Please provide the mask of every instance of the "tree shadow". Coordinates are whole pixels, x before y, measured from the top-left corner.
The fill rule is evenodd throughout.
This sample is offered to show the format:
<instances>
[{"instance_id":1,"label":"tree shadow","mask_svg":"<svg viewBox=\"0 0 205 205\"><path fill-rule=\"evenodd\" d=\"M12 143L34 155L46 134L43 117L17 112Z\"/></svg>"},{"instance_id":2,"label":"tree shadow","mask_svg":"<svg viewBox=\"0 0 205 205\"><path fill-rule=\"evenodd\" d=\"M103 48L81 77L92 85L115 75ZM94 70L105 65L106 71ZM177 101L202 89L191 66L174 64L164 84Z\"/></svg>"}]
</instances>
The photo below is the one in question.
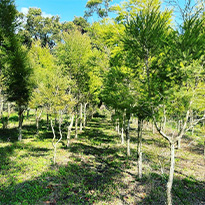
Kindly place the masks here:
<instances>
[{"instance_id":1,"label":"tree shadow","mask_svg":"<svg viewBox=\"0 0 205 205\"><path fill-rule=\"evenodd\" d=\"M84 132L80 134L79 133L79 138L87 139L94 143L96 142L100 144L101 143L114 143L116 139L115 140L115 136L106 134L105 135L103 131L96 128L92 128L90 129L84 130Z\"/></svg>"},{"instance_id":2,"label":"tree shadow","mask_svg":"<svg viewBox=\"0 0 205 205\"><path fill-rule=\"evenodd\" d=\"M16 128L10 128L6 129L0 129L0 137L1 135L0 139L0 142L14 142L18 141L18 129Z\"/></svg>"},{"instance_id":3,"label":"tree shadow","mask_svg":"<svg viewBox=\"0 0 205 205\"><path fill-rule=\"evenodd\" d=\"M195 204L201 204L205 203L205 194L204 183L196 180L186 178L182 179L178 178L180 177L175 177L174 179L173 186L172 190L173 204L186 204L190 205ZM150 173L152 174L145 175L142 180L142 184L144 185L145 198L144 196L141 197L141 201L137 202L137 204L166 204L166 186L168 178L167 174L162 176L156 173ZM135 190L136 192L138 188L136 186Z\"/></svg>"}]
</instances>

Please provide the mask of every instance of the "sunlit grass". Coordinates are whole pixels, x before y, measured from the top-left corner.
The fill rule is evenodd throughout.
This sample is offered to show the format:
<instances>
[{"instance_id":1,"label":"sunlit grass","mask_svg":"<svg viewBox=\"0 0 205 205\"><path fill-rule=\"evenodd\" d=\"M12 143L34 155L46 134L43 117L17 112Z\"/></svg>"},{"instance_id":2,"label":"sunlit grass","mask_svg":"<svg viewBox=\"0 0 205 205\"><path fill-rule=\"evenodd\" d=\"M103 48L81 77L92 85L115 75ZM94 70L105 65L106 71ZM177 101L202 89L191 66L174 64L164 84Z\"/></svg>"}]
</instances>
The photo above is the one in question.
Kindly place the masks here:
<instances>
[{"instance_id":1,"label":"sunlit grass","mask_svg":"<svg viewBox=\"0 0 205 205\"><path fill-rule=\"evenodd\" d=\"M0 148L0 204L56 204L130 204L165 204L165 197L166 181L168 176L169 166L169 150L167 142L162 139L157 133L153 134L147 130L143 133L143 178L140 182L137 175L137 134L135 129L131 133L131 157L126 157L126 144L121 145L121 140L108 120L104 118L95 118L79 136L77 140L72 138L70 147L66 148L66 131L65 129L63 141L58 145L57 152L57 164L53 165L52 133L46 129L45 121L42 121L39 135L36 135L35 120L31 117L25 121L23 129L23 138L22 142L17 142L17 130L14 125L2 133L7 135L1 135ZM187 135L182 142L182 150L176 151L176 169L173 194L175 203L181 203L181 197L185 204L193 204L203 200L204 194L202 190L202 186L204 181L200 181L202 172L200 165L203 155L195 150L198 145L200 150L202 138L199 133L201 129L197 129L198 136ZM188 145L193 139L195 144ZM7 140L9 134L10 141Z\"/></svg>"}]
</instances>

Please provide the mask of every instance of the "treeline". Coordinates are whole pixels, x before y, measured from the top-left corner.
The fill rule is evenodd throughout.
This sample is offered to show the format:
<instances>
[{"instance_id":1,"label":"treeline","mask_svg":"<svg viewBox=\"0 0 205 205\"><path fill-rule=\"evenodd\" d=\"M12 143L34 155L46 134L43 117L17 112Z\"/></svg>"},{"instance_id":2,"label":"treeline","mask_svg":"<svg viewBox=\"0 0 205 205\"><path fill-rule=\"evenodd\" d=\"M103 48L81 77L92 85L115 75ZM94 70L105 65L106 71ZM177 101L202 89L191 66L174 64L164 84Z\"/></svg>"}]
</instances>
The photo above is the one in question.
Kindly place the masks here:
<instances>
[{"instance_id":1,"label":"treeline","mask_svg":"<svg viewBox=\"0 0 205 205\"><path fill-rule=\"evenodd\" d=\"M67 126L67 146L69 146L71 130L75 122L75 137L77 138L78 124L80 132L85 127L87 115L92 116L97 106L103 102L111 113L113 123L120 134L123 144L125 131L127 142L127 155L130 156L130 139L129 134L131 118L136 118L138 122L138 170L139 178L142 177L142 133L144 121L150 121L155 126L160 135L170 143L170 155L171 161L169 178L167 186L167 203L172 205L171 193L174 170L175 151L176 143L180 149L180 141L186 132L193 129L196 124L202 123L205 118L204 110L205 104L204 98L205 92L204 74L205 50L205 22L204 3L199 1L194 7L190 1L182 8L178 5L181 15L180 25L174 22L175 9L165 8L160 1L131 0L121 4L113 6L109 5L110 0L98 1L88 0L86 7L85 18L76 16L72 22L60 22L59 16L43 17L41 9L31 7L26 15L18 13L12 0L2 0L0 4L0 75L1 79L0 86L0 116L3 128L7 127L10 111L10 106L12 102L19 115L19 140L23 139L21 132L24 112L29 109L36 109L36 125L38 134L39 121L43 112L47 114L47 125L51 127L54 136L53 145L56 154L56 146L62 138L62 125L66 116L71 117ZM85 20L95 12L101 17L101 21L90 24ZM56 135L54 120L61 138L56 141ZM107 18L111 11L117 13L114 19Z\"/></svg>"}]
</instances>

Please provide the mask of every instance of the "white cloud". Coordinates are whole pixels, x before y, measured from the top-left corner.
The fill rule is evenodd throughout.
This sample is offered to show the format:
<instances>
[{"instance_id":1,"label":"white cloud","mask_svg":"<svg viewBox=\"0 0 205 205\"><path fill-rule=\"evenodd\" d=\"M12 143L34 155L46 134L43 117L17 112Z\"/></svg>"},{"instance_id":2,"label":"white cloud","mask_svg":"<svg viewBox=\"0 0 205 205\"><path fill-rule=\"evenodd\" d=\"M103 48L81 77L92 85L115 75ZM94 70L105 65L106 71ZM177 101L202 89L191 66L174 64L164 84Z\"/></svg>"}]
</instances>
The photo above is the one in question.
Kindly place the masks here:
<instances>
[{"instance_id":1,"label":"white cloud","mask_svg":"<svg viewBox=\"0 0 205 205\"><path fill-rule=\"evenodd\" d=\"M48 17L50 18L54 15L50 14L47 14L46 12L42 12L42 16L44 17Z\"/></svg>"},{"instance_id":2,"label":"white cloud","mask_svg":"<svg viewBox=\"0 0 205 205\"><path fill-rule=\"evenodd\" d=\"M29 9L30 8L22 7L20 10L20 12L24 14L25 15L28 13ZM51 14L47 14L47 13L42 11L42 16L46 18L47 17L51 18L53 15Z\"/></svg>"},{"instance_id":3,"label":"white cloud","mask_svg":"<svg viewBox=\"0 0 205 205\"><path fill-rule=\"evenodd\" d=\"M20 11L21 13L26 14L27 14L29 9L25 7L22 7Z\"/></svg>"}]
</instances>

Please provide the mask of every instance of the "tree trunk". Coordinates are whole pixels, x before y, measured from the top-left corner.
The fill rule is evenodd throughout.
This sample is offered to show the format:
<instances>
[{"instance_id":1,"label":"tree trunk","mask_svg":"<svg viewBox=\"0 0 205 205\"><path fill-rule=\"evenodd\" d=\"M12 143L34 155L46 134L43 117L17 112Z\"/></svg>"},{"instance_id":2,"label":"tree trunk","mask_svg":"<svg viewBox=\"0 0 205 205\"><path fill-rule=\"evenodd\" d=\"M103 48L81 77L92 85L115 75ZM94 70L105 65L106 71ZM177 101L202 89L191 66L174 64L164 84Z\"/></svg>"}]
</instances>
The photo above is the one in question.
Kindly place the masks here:
<instances>
[{"instance_id":1,"label":"tree trunk","mask_svg":"<svg viewBox=\"0 0 205 205\"><path fill-rule=\"evenodd\" d=\"M138 175L140 180L142 177L142 131L143 121L140 119L138 119Z\"/></svg>"},{"instance_id":2,"label":"tree trunk","mask_svg":"<svg viewBox=\"0 0 205 205\"><path fill-rule=\"evenodd\" d=\"M78 137L78 115L76 113L75 126L75 139L79 138Z\"/></svg>"},{"instance_id":3,"label":"tree trunk","mask_svg":"<svg viewBox=\"0 0 205 205\"><path fill-rule=\"evenodd\" d=\"M122 125L121 132L121 144L124 144L124 129Z\"/></svg>"},{"instance_id":4,"label":"tree trunk","mask_svg":"<svg viewBox=\"0 0 205 205\"><path fill-rule=\"evenodd\" d=\"M152 134L155 134L155 130L154 121L152 123Z\"/></svg>"},{"instance_id":5,"label":"tree trunk","mask_svg":"<svg viewBox=\"0 0 205 205\"><path fill-rule=\"evenodd\" d=\"M71 130L73 126L74 118L74 114L72 114L70 125L68 127L67 140L67 146L68 148L70 144L70 140Z\"/></svg>"},{"instance_id":6,"label":"tree trunk","mask_svg":"<svg viewBox=\"0 0 205 205\"><path fill-rule=\"evenodd\" d=\"M21 141L22 139L22 131L23 117L23 111L25 110L20 107L22 106L19 106L18 117L19 123L18 130L19 128L19 133L18 140Z\"/></svg>"},{"instance_id":7,"label":"tree trunk","mask_svg":"<svg viewBox=\"0 0 205 205\"><path fill-rule=\"evenodd\" d=\"M126 131L127 147L127 156L130 156L130 136L129 132L130 126L130 119L128 119Z\"/></svg>"},{"instance_id":8,"label":"tree trunk","mask_svg":"<svg viewBox=\"0 0 205 205\"><path fill-rule=\"evenodd\" d=\"M41 109L39 114L38 116L38 112L36 108L36 133L38 136L39 132L39 123L41 116L43 110Z\"/></svg>"},{"instance_id":9,"label":"tree trunk","mask_svg":"<svg viewBox=\"0 0 205 205\"><path fill-rule=\"evenodd\" d=\"M82 114L83 110L83 106L81 102L80 104L80 132L82 132L83 123Z\"/></svg>"},{"instance_id":10,"label":"tree trunk","mask_svg":"<svg viewBox=\"0 0 205 205\"><path fill-rule=\"evenodd\" d=\"M57 146L55 144L54 149L54 165L56 162L56 158Z\"/></svg>"},{"instance_id":11,"label":"tree trunk","mask_svg":"<svg viewBox=\"0 0 205 205\"><path fill-rule=\"evenodd\" d=\"M84 130L86 125L86 121L87 119L86 120L87 115L86 117L86 112L87 104L89 103L85 103L84 106L84 113L83 126Z\"/></svg>"},{"instance_id":12,"label":"tree trunk","mask_svg":"<svg viewBox=\"0 0 205 205\"><path fill-rule=\"evenodd\" d=\"M59 132L60 136L59 140L55 143L56 135L55 134L54 125L53 127L52 118L51 121L51 126L53 134L54 138L53 136L52 144L54 148L54 159L53 157L54 161L54 165L56 162L56 158L57 148L57 144L61 141L62 137L62 133L61 129L62 119L61 121L62 112L60 112L61 117L60 115L59 120Z\"/></svg>"},{"instance_id":13,"label":"tree trunk","mask_svg":"<svg viewBox=\"0 0 205 205\"><path fill-rule=\"evenodd\" d=\"M191 124L192 126L194 119L193 121L194 117L193 115L193 111L192 109L190 118ZM194 133L194 125L192 128L192 136Z\"/></svg>"},{"instance_id":14,"label":"tree trunk","mask_svg":"<svg viewBox=\"0 0 205 205\"><path fill-rule=\"evenodd\" d=\"M175 164L175 152L174 143L172 143L174 142L170 143L170 156L171 162L169 175L169 179L167 185L167 203L168 205L172 205L172 197L171 193L173 181L174 172Z\"/></svg>"},{"instance_id":15,"label":"tree trunk","mask_svg":"<svg viewBox=\"0 0 205 205\"><path fill-rule=\"evenodd\" d=\"M3 108L4 102L3 95L0 102L0 116L1 120L3 116Z\"/></svg>"},{"instance_id":16,"label":"tree trunk","mask_svg":"<svg viewBox=\"0 0 205 205\"><path fill-rule=\"evenodd\" d=\"M181 149L181 139L180 137L177 141L177 149Z\"/></svg>"},{"instance_id":17,"label":"tree trunk","mask_svg":"<svg viewBox=\"0 0 205 205\"><path fill-rule=\"evenodd\" d=\"M204 142L204 161L205 159L205 140Z\"/></svg>"},{"instance_id":18,"label":"tree trunk","mask_svg":"<svg viewBox=\"0 0 205 205\"><path fill-rule=\"evenodd\" d=\"M163 107L163 128L162 129L164 133L166 126L166 115L165 104Z\"/></svg>"},{"instance_id":19,"label":"tree trunk","mask_svg":"<svg viewBox=\"0 0 205 205\"><path fill-rule=\"evenodd\" d=\"M27 120L29 118L29 114L30 110L28 107L27 112Z\"/></svg>"},{"instance_id":20,"label":"tree trunk","mask_svg":"<svg viewBox=\"0 0 205 205\"><path fill-rule=\"evenodd\" d=\"M49 130L49 115L47 111L47 130Z\"/></svg>"}]
</instances>

